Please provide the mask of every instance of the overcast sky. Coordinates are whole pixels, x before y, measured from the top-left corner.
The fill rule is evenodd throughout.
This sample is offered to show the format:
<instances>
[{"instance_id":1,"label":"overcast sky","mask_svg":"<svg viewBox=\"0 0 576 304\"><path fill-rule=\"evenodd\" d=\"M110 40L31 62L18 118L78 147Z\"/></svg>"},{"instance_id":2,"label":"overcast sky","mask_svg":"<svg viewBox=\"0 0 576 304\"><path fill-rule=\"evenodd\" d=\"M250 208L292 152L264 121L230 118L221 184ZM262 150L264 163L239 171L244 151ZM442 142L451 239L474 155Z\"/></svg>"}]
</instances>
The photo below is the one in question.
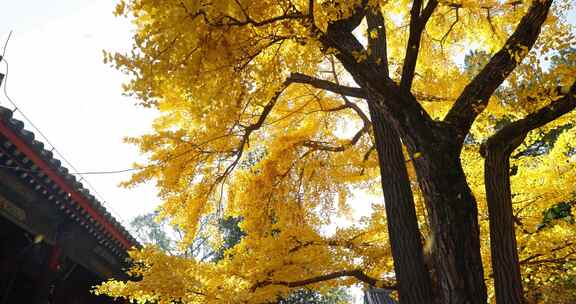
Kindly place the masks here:
<instances>
[{"instance_id":1,"label":"overcast sky","mask_svg":"<svg viewBox=\"0 0 576 304\"><path fill-rule=\"evenodd\" d=\"M0 21L0 41L4 44L10 30L14 30L5 55L9 65L7 84L8 95L57 148L80 172L113 170L130 168L132 163L141 158L135 148L121 142L124 136L141 134L148 131L155 112L134 106L134 101L122 96L121 85L126 78L123 74L103 64L102 49L115 50L127 49L131 45L130 25L127 21L112 15L115 1L69 0L46 1L42 0L18 0L14 1L3 1L2 14ZM119 182L128 178L130 173L107 175L84 176L96 189L105 205L124 220L129 220L136 215L151 211L159 203L152 185L127 190L117 187ZM0 96L0 106L13 108L2 92ZM0 66L0 72L6 74L6 66L3 62Z\"/></svg>"},{"instance_id":2,"label":"overcast sky","mask_svg":"<svg viewBox=\"0 0 576 304\"><path fill-rule=\"evenodd\" d=\"M129 168L134 161L142 158L133 146L122 143L122 137L142 134L149 131L155 111L134 106L134 101L122 95L121 85L126 79L125 75L103 64L102 50L120 50L129 49L131 45L131 26L126 19L114 17L112 13L116 1L64 0L53 1L33 0L12 1L0 22L0 41L2 45L8 36L9 30L13 30L7 49L6 58L9 64L7 87L8 95L79 172L105 171ZM152 211L159 202L152 184L133 189L124 189L116 186L129 177L130 173L105 175L87 175L83 176L97 191L107 207L118 213L122 219L128 221L137 215ZM357 197L356 218L369 213L370 202L375 199L362 194ZM5 96L0 91L0 105L13 108ZM0 72L6 73L6 67L3 62L0 66Z\"/></svg>"}]
</instances>

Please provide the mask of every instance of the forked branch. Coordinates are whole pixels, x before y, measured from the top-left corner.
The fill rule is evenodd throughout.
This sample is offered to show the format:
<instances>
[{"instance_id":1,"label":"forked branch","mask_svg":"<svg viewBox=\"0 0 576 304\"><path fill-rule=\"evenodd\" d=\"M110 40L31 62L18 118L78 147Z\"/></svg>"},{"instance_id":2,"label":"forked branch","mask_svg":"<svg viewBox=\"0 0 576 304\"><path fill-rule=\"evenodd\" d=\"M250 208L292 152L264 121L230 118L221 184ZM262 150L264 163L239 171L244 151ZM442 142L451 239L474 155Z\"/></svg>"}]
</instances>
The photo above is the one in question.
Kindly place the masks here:
<instances>
[{"instance_id":1,"label":"forked branch","mask_svg":"<svg viewBox=\"0 0 576 304\"><path fill-rule=\"evenodd\" d=\"M517 121L513 122L506 126L489 138L485 145L486 149L497 148L503 148L512 149L516 147L505 147L517 138L525 136L529 132L537 128L541 127L550 122L571 111L576 108L576 81L564 92L560 92L562 96L548 105L543 107L539 110L526 116L526 117Z\"/></svg>"},{"instance_id":2,"label":"forked branch","mask_svg":"<svg viewBox=\"0 0 576 304\"><path fill-rule=\"evenodd\" d=\"M470 83L465 88L445 118L445 122L455 127L457 132L461 135L459 139L462 143L472 124L476 118L486 107L490 98L494 92L510 74L527 54L533 46L539 35L542 26L547 16L553 0L541 0L534 1L526 14L521 20L513 34L508 39L504 46L494 55L488 63Z\"/></svg>"},{"instance_id":3,"label":"forked branch","mask_svg":"<svg viewBox=\"0 0 576 304\"><path fill-rule=\"evenodd\" d=\"M438 1L434 0L429 0L424 9L422 9L422 0L415 0L410 13L411 15L409 36L406 51L406 55L404 61L400 86L403 91L409 91L412 85L420 46L421 37L427 23L438 4Z\"/></svg>"}]
</instances>

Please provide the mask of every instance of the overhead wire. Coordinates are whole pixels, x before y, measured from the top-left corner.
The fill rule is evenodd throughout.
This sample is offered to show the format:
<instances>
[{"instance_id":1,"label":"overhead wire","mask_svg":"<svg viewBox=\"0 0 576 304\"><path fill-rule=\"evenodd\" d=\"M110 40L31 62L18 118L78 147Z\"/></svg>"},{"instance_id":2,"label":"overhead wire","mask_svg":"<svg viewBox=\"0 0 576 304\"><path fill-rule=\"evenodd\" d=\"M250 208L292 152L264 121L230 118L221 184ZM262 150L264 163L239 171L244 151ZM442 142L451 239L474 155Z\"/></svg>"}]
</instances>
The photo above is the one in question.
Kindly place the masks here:
<instances>
[{"instance_id":1,"label":"overhead wire","mask_svg":"<svg viewBox=\"0 0 576 304\"><path fill-rule=\"evenodd\" d=\"M122 222L125 227L128 223L119 214L96 189L84 175L109 174L113 174L138 170L140 168L135 168L119 170L96 172L80 172L55 146L49 139L18 106L9 95L7 89L9 70L9 64L5 57L8 44L12 35L13 31L11 30L4 44L0 58L0 63L4 62L6 67L6 71L3 83L3 93L6 98L13 107L12 112L20 114L25 121L34 129L36 133L42 137L43 141L51 147L50 151L56 154L73 172L69 173L80 177L80 182L84 182L102 202L102 203L107 205L107 208L111 210L116 218L117 218ZM0 165L0 167L5 168L13 169L21 171L35 171L17 167L13 167Z\"/></svg>"},{"instance_id":2,"label":"overhead wire","mask_svg":"<svg viewBox=\"0 0 576 304\"><path fill-rule=\"evenodd\" d=\"M6 40L3 47L3 51L1 57L0 56L0 60L1 62L2 58L4 58L8 43L12 35L13 31L11 29Z\"/></svg>"}]
</instances>

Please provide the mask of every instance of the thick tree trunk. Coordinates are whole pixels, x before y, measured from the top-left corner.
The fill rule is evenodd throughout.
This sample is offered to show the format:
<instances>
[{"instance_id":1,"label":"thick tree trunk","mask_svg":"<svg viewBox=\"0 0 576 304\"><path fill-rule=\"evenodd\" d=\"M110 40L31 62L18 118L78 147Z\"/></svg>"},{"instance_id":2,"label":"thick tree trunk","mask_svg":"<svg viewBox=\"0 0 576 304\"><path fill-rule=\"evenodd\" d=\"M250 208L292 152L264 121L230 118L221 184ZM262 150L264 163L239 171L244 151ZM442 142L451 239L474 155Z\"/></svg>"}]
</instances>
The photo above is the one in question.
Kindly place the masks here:
<instances>
[{"instance_id":1,"label":"thick tree trunk","mask_svg":"<svg viewBox=\"0 0 576 304\"><path fill-rule=\"evenodd\" d=\"M487 198L489 215L491 250L491 255L494 277L496 300L497 304L516 304L525 303L522 286L520 268L515 235L512 206L509 173L509 160L510 152L495 148L488 148L485 154L485 183Z\"/></svg>"},{"instance_id":2,"label":"thick tree trunk","mask_svg":"<svg viewBox=\"0 0 576 304\"><path fill-rule=\"evenodd\" d=\"M385 202L390 242L395 267L395 271L401 304L418 304L433 303L432 291L430 278L423 259L422 245L409 177L406 169L402 147L399 136L390 123L385 120L383 115L370 104L370 112L374 132L376 149L378 153L382 185Z\"/></svg>"},{"instance_id":3,"label":"thick tree trunk","mask_svg":"<svg viewBox=\"0 0 576 304\"><path fill-rule=\"evenodd\" d=\"M387 67L379 65L373 59L358 61L353 53L366 51L351 31L360 24L366 12L360 5L349 17L330 23L325 33L317 29L315 31L324 47L336 49L335 55L354 79L357 84L366 90L366 96L375 100L378 109L385 112L386 116L400 134L413 155L420 185L426 201L434 242L435 269L443 303L454 304L474 303L485 304L487 299L482 264L476 202L467 183L460 161L461 146L472 124L485 107L496 89L516 67L519 61L510 54L529 51L535 43L553 0L534 1L513 33L507 40L504 47L496 53L479 73L466 87L450 110L443 122L438 122L431 118L426 111L409 91L418 55L411 46L404 61L403 74L400 86L387 76ZM426 20L434 11L438 1L429 1L422 11L421 1L415 1L414 11L411 15L410 37L418 37L425 28Z\"/></svg>"},{"instance_id":4,"label":"thick tree trunk","mask_svg":"<svg viewBox=\"0 0 576 304\"><path fill-rule=\"evenodd\" d=\"M460 150L445 143L451 140L447 138L441 143L428 151L414 152L414 159L419 181L427 206L433 241L433 253L437 282L439 289L441 303L450 304L460 304L469 303L486 304L487 298L480 249L480 241L476 202L467 183L460 161Z\"/></svg>"},{"instance_id":5,"label":"thick tree trunk","mask_svg":"<svg viewBox=\"0 0 576 304\"><path fill-rule=\"evenodd\" d=\"M415 159L414 163L427 207L429 220L432 232L433 246L434 269L439 289L435 294L439 294L439 303L452 304L486 304L487 294L480 251L480 241L477 205L469 187L460 162L461 143L460 139L463 135L458 133L453 127L426 118L425 112L411 94L399 92L397 85L391 81L383 81L373 75L381 75L380 71L361 66L344 56L337 57L359 85L367 90L367 96L373 100L372 104L389 119L394 128L401 136ZM329 37L338 43L345 43L346 36L336 35ZM424 116L410 115L414 113L423 113ZM383 102L389 99L393 102Z\"/></svg>"}]
</instances>

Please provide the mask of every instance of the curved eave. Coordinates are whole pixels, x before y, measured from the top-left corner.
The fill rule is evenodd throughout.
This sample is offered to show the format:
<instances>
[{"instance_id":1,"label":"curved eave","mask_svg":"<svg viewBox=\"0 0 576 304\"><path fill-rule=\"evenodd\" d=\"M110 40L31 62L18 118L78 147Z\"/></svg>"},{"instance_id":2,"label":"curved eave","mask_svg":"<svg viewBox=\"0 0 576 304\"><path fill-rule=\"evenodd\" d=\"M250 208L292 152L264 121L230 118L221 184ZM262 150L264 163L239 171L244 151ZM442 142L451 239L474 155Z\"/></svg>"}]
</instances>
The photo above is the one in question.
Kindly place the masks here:
<instances>
[{"instance_id":1,"label":"curved eave","mask_svg":"<svg viewBox=\"0 0 576 304\"><path fill-rule=\"evenodd\" d=\"M24 124L20 121L12 118L12 111L6 108L0 107L0 133L5 137L27 158L56 185L63 191L67 193L73 201L107 232L112 238L122 245L125 250L134 247L140 247L140 245L113 216L109 214L102 204L91 195L88 190L83 188L81 183L77 181L75 177L68 173L68 169L62 166L60 161L54 158L51 152L44 149L44 145L41 142L34 140L34 134L24 129Z\"/></svg>"}]
</instances>

